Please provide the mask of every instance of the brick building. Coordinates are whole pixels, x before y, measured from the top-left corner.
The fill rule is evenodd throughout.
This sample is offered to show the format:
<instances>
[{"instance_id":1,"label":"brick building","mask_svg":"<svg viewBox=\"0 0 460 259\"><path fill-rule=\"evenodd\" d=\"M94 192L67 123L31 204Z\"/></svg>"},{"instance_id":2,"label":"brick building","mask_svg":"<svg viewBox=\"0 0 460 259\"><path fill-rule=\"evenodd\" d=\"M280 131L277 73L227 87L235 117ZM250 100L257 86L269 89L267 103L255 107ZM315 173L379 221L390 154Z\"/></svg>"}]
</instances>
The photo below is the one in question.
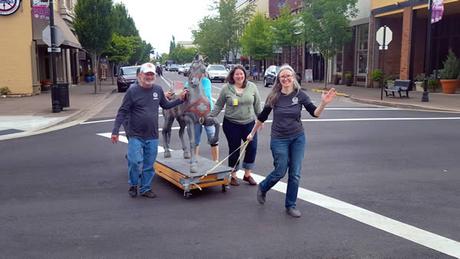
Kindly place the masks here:
<instances>
[{"instance_id":1,"label":"brick building","mask_svg":"<svg viewBox=\"0 0 460 259\"><path fill-rule=\"evenodd\" d=\"M427 42L427 30L428 14L427 1L422 0L414 1L392 1L372 0L371 22L369 29L371 46L369 52L369 56L373 58L370 65L372 69L383 69L385 74L394 76L401 79L414 79L416 75L424 72L426 44ZM444 0L444 11L443 18L438 22L431 25L432 32L430 71L442 68L442 63L450 48L460 57L460 28L457 24L460 19L460 0ZM388 50L379 50L375 38L375 34L379 27L387 25L391 30L393 34L393 39L389 46Z\"/></svg>"}]
</instances>

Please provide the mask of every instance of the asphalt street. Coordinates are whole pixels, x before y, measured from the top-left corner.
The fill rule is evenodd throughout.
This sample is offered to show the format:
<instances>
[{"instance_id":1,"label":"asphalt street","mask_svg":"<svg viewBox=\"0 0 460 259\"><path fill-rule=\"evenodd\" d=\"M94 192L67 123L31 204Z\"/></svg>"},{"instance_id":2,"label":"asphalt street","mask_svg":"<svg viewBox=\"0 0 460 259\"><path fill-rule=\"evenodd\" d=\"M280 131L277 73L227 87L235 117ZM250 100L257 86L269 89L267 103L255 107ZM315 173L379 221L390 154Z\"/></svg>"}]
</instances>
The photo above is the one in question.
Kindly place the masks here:
<instances>
[{"instance_id":1,"label":"asphalt street","mask_svg":"<svg viewBox=\"0 0 460 259\"><path fill-rule=\"evenodd\" d=\"M304 213L300 219L289 218L284 211L284 188L282 184L267 194L267 203L261 207L255 199L256 187L243 184L224 193L217 187L193 192L192 199L183 199L182 190L156 176L152 187L159 197L155 199L130 198L127 193L126 143L112 144L107 136L111 132L114 117L124 93L117 93L118 98L92 119L77 126L44 134L0 142L0 150L7 150L0 158L2 180L0 184L0 258L280 258L448 258L460 256L460 198L460 166L458 162L460 117L456 114L408 110L352 103L346 98L338 98L324 112L321 119L313 119L305 112L302 117L308 140L299 193L298 208ZM272 159L269 145L271 124L269 119L259 135L255 177L259 182L272 170ZM174 73L165 72L165 80L158 80L166 88L168 82L185 78ZM220 150L222 160L228 153L225 136L221 133ZM210 157L209 146L202 144L199 151L204 157ZM213 95L216 99L222 84L214 82ZM259 87L263 100L271 89ZM173 137L172 148L179 149L179 139ZM319 102L319 94L307 92L315 102Z\"/></svg>"}]
</instances>

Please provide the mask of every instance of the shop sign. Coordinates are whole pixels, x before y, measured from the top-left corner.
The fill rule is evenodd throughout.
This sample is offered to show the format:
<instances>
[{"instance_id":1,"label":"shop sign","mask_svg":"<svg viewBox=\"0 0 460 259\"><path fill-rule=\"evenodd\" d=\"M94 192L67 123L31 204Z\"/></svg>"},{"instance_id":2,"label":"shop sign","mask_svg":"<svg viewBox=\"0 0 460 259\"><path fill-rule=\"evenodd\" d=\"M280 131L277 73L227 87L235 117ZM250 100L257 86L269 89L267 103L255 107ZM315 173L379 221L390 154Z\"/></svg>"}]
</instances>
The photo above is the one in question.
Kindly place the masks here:
<instances>
[{"instance_id":1,"label":"shop sign","mask_svg":"<svg viewBox=\"0 0 460 259\"><path fill-rule=\"evenodd\" d=\"M7 16L12 14L16 12L19 8L20 4L20 0L0 0L0 16Z\"/></svg>"},{"instance_id":2,"label":"shop sign","mask_svg":"<svg viewBox=\"0 0 460 259\"><path fill-rule=\"evenodd\" d=\"M47 0L33 0L32 5L32 14L35 18L47 20L49 19L49 12L50 14L49 5L49 1Z\"/></svg>"}]
</instances>

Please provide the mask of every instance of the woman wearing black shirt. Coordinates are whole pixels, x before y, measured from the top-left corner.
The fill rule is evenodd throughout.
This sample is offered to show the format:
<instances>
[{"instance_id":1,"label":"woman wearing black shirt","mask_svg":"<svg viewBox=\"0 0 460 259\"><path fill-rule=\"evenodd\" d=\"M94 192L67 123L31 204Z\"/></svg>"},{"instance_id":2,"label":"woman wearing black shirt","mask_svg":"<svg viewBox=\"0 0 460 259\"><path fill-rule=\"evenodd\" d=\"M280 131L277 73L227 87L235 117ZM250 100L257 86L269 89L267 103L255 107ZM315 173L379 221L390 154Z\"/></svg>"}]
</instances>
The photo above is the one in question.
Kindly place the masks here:
<instances>
[{"instance_id":1,"label":"woman wearing black shirt","mask_svg":"<svg viewBox=\"0 0 460 259\"><path fill-rule=\"evenodd\" d=\"M266 194L288 171L288 182L285 202L286 212L293 217L300 217L301 213L296 207L296 202L299 184L302 163L306 141L305 135L301 120L301 115L302 105L313 117L319 117L325 106L331 102L336 95L335 88L322 93L321 101L318 107L313 104L310 99L304 92L300 90L300 86L295 78L296 72L288 65L283 65L280 69L278 76L271 92L267 98L264 109L259 115L255 125L246 139L251 140L273 109L273 121L271 129L271 137L270 146L274 162L274 170L259 184L259 188L257 194L257 199L259 203L264 204Z\"/></svg>"}]
</instances>

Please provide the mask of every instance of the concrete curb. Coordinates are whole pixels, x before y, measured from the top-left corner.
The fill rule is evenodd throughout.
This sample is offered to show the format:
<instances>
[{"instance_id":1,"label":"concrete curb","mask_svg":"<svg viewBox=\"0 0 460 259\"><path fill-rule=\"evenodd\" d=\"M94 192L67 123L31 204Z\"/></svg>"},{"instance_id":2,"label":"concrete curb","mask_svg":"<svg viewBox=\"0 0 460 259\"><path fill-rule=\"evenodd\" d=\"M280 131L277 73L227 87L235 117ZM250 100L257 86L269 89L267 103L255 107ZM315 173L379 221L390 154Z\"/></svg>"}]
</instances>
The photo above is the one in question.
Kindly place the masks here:
<instances>
[{"instance_id":1,"label":"concrete curb","mask_svg":"<svg viewBox=\"0 0 460 259\"><path fill-rule=\"evenodd\" d=\"M83 122L92 117L102 110L102 109L116 98L116 95L113 94L117 92L115 88L114 90L110 91L103 95L99 101L84 109L79 110L67 116L62 117L62 119L37 128L35 128L22 132L4 135L0 137L0 141L13 139L37 135L54 131L66 128L77 125Z\"/></svg>"},{"instance_id":2,"label":"concrete curb","mask_svg":"<svg viewBox=\"0 0 460 259\"><path fill-rule=\"evenodd\" d=\"M376 100L372 99L359 98L351 96L347 97L353 101L360 103L370 104L384 106L399 108L411 109L416 110L430 111L443 112L447 112L460 113L459 111L447 108L443 108L429 107L421 105L411 104L404 104L385 101Z\"/></svg>"}]
</instances>

